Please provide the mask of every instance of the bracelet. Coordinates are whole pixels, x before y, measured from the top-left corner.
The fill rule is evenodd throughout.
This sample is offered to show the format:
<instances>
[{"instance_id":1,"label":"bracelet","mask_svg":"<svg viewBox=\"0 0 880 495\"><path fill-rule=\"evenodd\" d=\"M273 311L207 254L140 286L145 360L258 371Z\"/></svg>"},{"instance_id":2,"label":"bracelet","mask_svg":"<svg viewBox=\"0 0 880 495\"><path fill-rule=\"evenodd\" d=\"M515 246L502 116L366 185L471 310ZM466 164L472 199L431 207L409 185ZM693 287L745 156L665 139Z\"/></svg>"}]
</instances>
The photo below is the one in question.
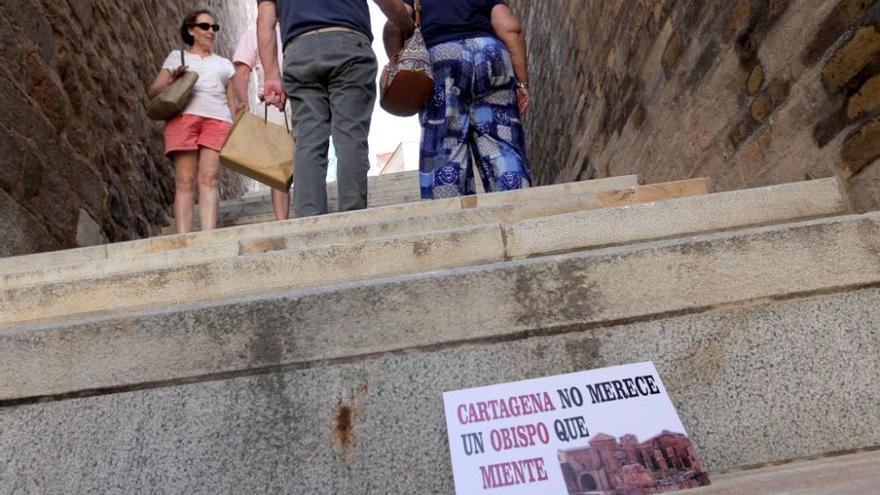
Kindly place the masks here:
<instances>
[{"instance_id":1,"label":"bracelet","mask_svg":"<svg viewBox=\"0 0 880 495\"><path fill-rule=\"evenodd\" d=\"M517 81L516 86L519 89L528 89L528 83L526 82L521 81Z\"/></svg>"}]
</instances>

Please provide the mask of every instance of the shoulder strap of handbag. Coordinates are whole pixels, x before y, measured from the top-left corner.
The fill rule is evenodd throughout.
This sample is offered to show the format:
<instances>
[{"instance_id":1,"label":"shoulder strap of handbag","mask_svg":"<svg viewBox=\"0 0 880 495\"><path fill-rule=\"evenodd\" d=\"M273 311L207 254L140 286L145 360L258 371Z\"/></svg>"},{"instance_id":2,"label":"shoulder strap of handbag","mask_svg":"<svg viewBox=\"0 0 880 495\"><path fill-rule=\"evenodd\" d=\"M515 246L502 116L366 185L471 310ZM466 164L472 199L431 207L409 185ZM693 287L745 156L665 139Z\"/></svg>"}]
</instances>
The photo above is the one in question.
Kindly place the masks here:
<instances>
[{"instance_id":1,"label":"shoulder strap of handbag","mask_svg":"<svg viewBox=\"0 0 880 495\"><path fill-rule=\"evenodd\" d=\"M414 0L415 23L416 28L421 28L421 13L422 9L421 0Z\"/></svg>"},{"instance_id":2,"label":"shoulder strap of handbag","mask_svg":"<svg viewBox=\"0 0 880 495\"><path fill-rule=\"evenodd\" d=\"M185 61L184 50L182 49L180 50L181 62L181 66L187 65L185 63Z\"/></svg>"}]
</instances>

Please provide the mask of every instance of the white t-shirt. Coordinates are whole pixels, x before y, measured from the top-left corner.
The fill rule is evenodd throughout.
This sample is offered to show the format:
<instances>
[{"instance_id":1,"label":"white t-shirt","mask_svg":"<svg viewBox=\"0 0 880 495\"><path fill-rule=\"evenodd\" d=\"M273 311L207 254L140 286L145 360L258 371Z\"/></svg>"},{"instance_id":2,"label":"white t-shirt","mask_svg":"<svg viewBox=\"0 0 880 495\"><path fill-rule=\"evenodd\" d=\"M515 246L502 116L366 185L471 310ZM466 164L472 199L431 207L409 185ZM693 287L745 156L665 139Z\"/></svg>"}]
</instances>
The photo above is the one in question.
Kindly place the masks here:
<instances>
[{"instance_id":1,"label":"white t-shirt","mask_svg":"<svg viewBox=\"0 0 880 495\"><path fill-rule=\"evenodd\" d=\"M185 62L189 70L199 73L199 78L193 89L191 98L183 113L225 121L232 123L232 118L227 99L227 86L234 73L233 62L214 54L204 58L198 55L192 54L184 50ZM174 70L180 66L181 61L179 49L169 54L163 65L163 69Z\"/></svg>"},{"instance_id":2,"label":"white t-shirt","mask_svg":"<svg viewBox=\"0 0 880 495\"><path fill-rule=\"evenodd\" d=\"M233 63L243 63L252 69L257 74L256 84L258 97L262 98L263 94L265 77L262 63L259 54L257 27L252 25L243 35L237 47L233 57ZM277 23L276 28L277 59L279 68L283 68L283 46L281 40L280 29Z\"/></svg>"}]
</instances>

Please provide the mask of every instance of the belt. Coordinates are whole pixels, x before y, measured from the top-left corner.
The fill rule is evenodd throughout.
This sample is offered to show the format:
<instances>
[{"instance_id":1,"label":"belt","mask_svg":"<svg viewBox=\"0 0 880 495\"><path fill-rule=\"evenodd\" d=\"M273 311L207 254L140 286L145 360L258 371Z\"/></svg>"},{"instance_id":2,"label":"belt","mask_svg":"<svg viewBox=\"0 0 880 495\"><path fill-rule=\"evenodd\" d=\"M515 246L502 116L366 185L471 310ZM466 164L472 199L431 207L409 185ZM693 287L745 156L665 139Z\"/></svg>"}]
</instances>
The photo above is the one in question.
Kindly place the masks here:
<instances>
[{"instance_id":1,"label":"belt","mask_svg":"<svg viewBox=\"0 0 880 495\"><path fill-rule=\"evenodd\" d=\"M369 38L367 35L360 31L350 28L338 26L328 27L316 29L302 33L295 37L292 41L309 36L319 34L325 33L340 32L348 32L352 33L357 34L363 37L369 42Z\"/></svg>"}]
</instances>

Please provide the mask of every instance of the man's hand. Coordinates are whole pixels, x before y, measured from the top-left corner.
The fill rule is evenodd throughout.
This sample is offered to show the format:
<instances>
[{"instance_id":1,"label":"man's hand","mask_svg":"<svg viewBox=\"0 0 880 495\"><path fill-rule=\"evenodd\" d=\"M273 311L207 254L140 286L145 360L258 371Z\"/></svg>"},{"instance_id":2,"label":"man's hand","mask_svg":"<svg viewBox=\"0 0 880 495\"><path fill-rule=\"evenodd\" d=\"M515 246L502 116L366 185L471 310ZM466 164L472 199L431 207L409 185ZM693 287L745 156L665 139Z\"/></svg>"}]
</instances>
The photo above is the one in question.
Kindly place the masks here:
<instances>
[{"instance_id":1,"label":"man's hand","mask_svg":"<svg viewBox=\"0 0 880 495\"><path fill-rule=\"evenodd\" d=\"M263 64L265 80L264 87L264 95L265 101L283 111L285 107L287 98L283 90L281 82L281 61L278 60L275 27L278 20L275 3L270 1L263 1L258 4L258 15L257 19L258 31L258 41L260 58Z\"/></svg>"},{"instance_id":2,"label":"man's hand","mask_svg":"<svg viewBox=\"0 0 880 495\"><path fill-rule=\"evenodd\" d=\"M267 77L264 86L264 100L268 103L278 108L279 110L284 111L286 104L287 96L284 92L280 79L271 79Z\"/></svg>"}]
</instances>

